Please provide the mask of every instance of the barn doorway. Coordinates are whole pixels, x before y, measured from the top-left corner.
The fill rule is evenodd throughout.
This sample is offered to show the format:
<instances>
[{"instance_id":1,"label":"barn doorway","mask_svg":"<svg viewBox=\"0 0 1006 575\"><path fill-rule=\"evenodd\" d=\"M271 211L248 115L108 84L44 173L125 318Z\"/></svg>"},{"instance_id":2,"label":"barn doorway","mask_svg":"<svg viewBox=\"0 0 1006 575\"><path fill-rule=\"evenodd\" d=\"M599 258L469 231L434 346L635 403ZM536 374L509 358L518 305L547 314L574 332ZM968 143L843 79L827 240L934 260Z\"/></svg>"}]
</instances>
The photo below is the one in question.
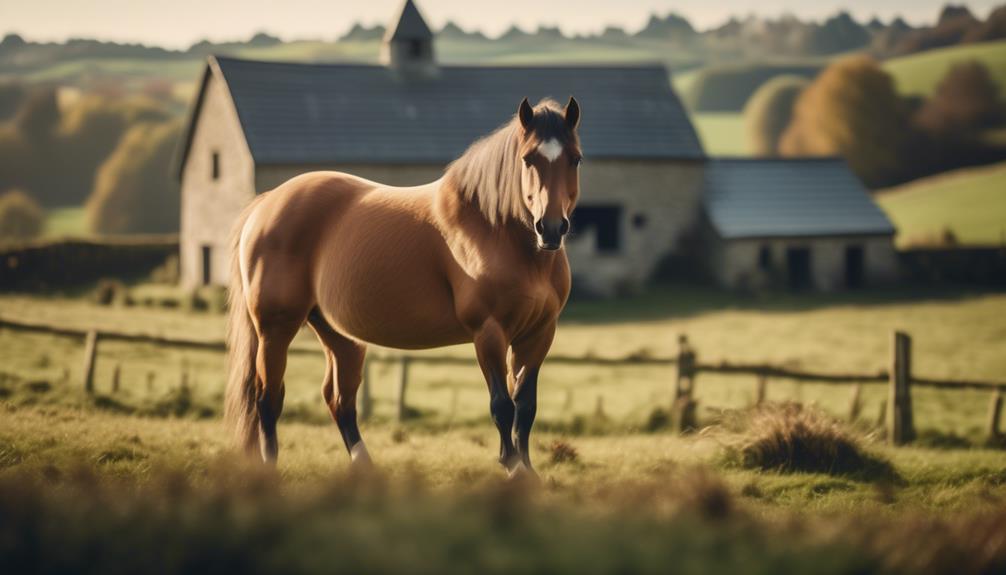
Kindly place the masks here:
<instances>
[{"instance_id":1,"label":"barn doorway","mask_svg":"<svg viewBox=\"0 0 1006 575\"><path fill-rule=\"evenodd\" d=\"M614 205L588 205L577 207L572 215L571 221L572 227L571 233L573 237L586 233L593 229L595 236L595 250L600 253L616 253L621 250L622 242L621 224L622 220L622 206Z\"/></svg>"},{"instance_id":2,"label":"barn doorway","mask_svg":"<svg viewBox=\"0 0 1006 575\"><path fill-rule=\"evenodd\" d=\"M201 249L201 256L202 272L201 281L202 285L210 285L212 280L212 253L210 245L203 245Z\"/></svg>"},{"instance_id":3,"label":"barn doorway","mask_svg":"<svg viewBox=\"0 0 1006 575\"><path fill-rule=\"evenodd\" d=\"M845 284L848 289L856 289L862 287L864 280L864 248L860 245L850 245L845 247Z\"/></svg>"},{"instance_id":4,"label":"barn doorway","mask_svg":"<svg viewBox=\"0 0 1006 575\"><path fill-rule=\"evenodd\" d=\"M786 250L787 279L788 285L791 290L798 291L806 290L812 288L811 267L811 253L809 247L791 247Z\"/></svg>"}]
</instances>

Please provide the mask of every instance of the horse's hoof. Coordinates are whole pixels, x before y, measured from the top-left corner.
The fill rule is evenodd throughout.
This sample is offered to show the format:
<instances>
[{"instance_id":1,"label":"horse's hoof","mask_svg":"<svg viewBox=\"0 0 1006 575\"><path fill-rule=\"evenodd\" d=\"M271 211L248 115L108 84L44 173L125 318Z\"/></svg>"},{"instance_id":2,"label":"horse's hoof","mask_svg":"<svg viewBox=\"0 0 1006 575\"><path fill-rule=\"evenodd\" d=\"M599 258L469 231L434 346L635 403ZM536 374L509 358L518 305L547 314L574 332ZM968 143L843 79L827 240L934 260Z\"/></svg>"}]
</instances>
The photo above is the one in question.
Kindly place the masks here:
<instances>
[{"instance_id":1,"label":"horse's hoof","mask_svg":"<svg viewBox=\"0 0 1006 575\"><path fill-rule=\"evenodd\" d=\"M373 462L362 440L360 441L350 450L351 464L351 469L355 471L369 471L373 470L374 466Z\"/></svg>"},{"instance_id":2,"label":"horse's hoof","mask_svg":"<svg viewBox=\"0 0 1006 575\"><path fill-rule=\"evenodd\" d=\"M511 468L508 474L508 480L512 482L524 484L531 486L539 485L541 481L537 473L530 467L526 465L521 461Z\"/></svg>"}]
</instances>

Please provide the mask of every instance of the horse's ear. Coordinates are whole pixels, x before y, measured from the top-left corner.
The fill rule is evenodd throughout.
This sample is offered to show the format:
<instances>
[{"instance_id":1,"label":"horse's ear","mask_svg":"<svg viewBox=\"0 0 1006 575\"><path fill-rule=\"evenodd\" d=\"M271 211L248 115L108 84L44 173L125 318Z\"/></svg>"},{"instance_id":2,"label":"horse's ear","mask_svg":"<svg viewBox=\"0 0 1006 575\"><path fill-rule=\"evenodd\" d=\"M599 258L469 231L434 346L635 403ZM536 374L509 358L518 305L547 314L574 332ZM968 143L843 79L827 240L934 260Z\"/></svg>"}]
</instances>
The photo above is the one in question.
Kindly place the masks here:
<instances>
[{"instance_id":1,"label":"horse's ear","mask_svg":"<svg viewBox=\"0 0 1006 575\"><path fill-rule=\"evenodd\" d=\"M571 129L576 129L578 125L580 117L580 108L576 99L571 96L566 106L564 113L566 124Z\"/></svg>"},{"instance_id":2,"label":"horse's ear","mask_svg":"<svg viewBox=\"0 0 1006 575\"><path fill-rule=\"evenodd\" d=\"M517 114L524 129L529 129L533 123L534 113L533 109L529 103L527 98L525 97L520 104L518 110L518 114Z\"/></svg>"}]
</instances>

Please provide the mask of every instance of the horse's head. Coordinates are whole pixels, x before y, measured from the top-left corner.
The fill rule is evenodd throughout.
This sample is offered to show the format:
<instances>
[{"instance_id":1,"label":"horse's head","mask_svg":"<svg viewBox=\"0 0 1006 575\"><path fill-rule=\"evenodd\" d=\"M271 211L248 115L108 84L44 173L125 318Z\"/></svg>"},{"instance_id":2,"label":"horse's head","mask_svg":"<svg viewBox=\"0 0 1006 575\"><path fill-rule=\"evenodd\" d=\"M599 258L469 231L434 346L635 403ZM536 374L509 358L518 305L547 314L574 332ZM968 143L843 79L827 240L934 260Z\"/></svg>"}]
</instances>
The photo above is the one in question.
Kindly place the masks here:
<instances>
[{"instance_id":1,"label":"horse's head","mask_svg":"<svg viewBox=\"0 0 1006 575\"><path fill-rule=\"evenodd\" d=\"M522 200L530 213L539 249L556 250L561 247L563 237L570 229L569 217L573 210L579 194L578 168L582 158L577 133L580 111L577 101L571 97L565 108L560 110L550 102L543 102L533 109L526 98L521 102L517 113L522 129L519 151L522 159Z\"/></svg>"}]
</instances>

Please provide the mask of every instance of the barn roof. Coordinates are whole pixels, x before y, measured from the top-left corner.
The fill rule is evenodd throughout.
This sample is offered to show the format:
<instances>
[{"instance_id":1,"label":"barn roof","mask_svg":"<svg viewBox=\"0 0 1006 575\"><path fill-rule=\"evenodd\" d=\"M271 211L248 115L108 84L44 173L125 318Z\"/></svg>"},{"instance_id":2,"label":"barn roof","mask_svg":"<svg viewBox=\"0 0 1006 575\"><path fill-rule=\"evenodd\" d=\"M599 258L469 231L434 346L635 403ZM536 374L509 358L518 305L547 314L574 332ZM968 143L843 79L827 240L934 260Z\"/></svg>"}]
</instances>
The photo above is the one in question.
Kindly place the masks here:
<instances>
[{"instance_id":1,"label":"barn roof","mask_svg":"<svg viewBox=\"0 0 1006 575\"><path fill-rule=\"evenodd\" d=\"M862 184L841 159L822 158L818 159L711 159L707 162L703 200L709 219L720 236L726 239L742 238L845 235L885 235L895 233L892 224L871 198Z\"/></svg>"},{"instance_id":2,"label":"barn roof","mask_svg":"<svg viewBox=\"0 0 1006 575\"><path fill-rule=\"evenodd\" d=\"M562 103L575 94L584 112L579 135L587 158L703 158L702 147L682 105L670 87L667 71L661 66L474 67L470 66L442 66L429 76L403 76L386 67L370 65L277 63L211 57L208 73L221 75L235 104L252 155L258 164L413 163L445 163L459 156L474 141L510 119L524 96L533 102L550 96ZM184 164L202 94L194 109L180 159Z\"/></svg>"}]
</instances>

